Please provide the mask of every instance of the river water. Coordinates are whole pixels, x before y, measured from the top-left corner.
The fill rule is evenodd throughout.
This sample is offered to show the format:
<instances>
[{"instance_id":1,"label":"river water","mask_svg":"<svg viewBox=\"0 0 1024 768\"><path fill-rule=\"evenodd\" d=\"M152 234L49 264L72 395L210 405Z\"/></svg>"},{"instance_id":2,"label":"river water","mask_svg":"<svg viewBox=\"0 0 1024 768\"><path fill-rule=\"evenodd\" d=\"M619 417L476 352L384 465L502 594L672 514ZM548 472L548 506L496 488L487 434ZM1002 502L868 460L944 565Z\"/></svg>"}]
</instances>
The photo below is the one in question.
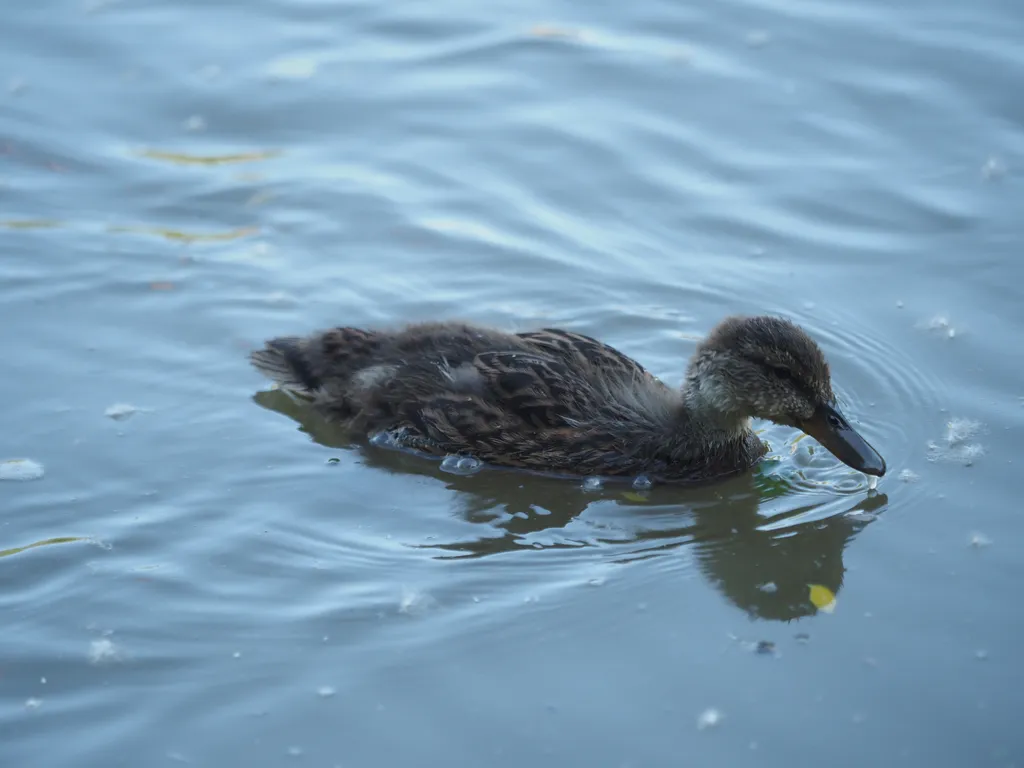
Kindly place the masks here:
<instances>
[{"instance_id":1,"label":"river water","mask_svg":"<svg viewBox=\"0 0 1024 768\"><path fill-rule=\"evenodd\" d=\"M1024 11L1017 2L732 0L716 3L421 2L56 0L8 5L0 31L0 398L5 405L0 445L0 481L0 763L5 766L609 766L1022 766L1022 523L1020 481L1024 412L1022 219ZM755 472L704 490L585 490L577 483L492 471L453 476L430 461L352 442L261 380L245 356L266 337L326 327L461 318L513 329L560 325L606 339L668 381L678 382L698 338L728 313L783 313L804 324L826 351L845 410L890 466L877 491L793 430L761 424L772 454Z\"/></svg>"}]
</instances>

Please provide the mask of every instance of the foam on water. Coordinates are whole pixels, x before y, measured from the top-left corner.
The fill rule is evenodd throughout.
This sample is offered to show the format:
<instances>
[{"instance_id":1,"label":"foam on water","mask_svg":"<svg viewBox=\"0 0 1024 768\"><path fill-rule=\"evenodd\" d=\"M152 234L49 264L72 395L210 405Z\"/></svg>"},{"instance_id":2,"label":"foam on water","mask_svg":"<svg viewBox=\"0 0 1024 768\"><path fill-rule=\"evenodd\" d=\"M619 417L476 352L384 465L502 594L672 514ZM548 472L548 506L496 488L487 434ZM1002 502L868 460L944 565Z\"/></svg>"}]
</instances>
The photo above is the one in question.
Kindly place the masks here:
<instances>
[{"instance_id":1,"label":"foam on water","mask_svg":"<svg viewBox=\"0 0 1024 768\"><path fill-rule=\"evenodd\" d=\"M11 460L0 461L0 480L19 481L26 481L39 479L43 477L45 473L43 465L31 459L9 459Z\"/></svg>"}]
</instances>

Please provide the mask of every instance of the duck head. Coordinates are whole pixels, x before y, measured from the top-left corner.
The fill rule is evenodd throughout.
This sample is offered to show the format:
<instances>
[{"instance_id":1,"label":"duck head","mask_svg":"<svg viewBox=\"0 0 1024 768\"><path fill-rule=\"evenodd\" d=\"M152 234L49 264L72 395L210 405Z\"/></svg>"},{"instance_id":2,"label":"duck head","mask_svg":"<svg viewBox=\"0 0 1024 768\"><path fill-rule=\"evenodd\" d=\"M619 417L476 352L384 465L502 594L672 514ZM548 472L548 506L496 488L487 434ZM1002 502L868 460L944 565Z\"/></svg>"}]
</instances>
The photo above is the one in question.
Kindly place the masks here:
<instances>
[{"instance_id":1,"label":"duck head","mask_svg":"<svg viewBox=\"0 0 1024 768\"><path fill-rule=\"evenodd\" d=\"M684 396L689 406L704 413L713 413L725 424L742 424L751 416L798 428L814 438L842 462L863 473L882 477L887 469L884 459L850 424L837 407L828 364L818 345L798 326L784 319L772 317L730 317L718 324L699 346L689 367L684 388Z\"/></svg>"}]
</instances>

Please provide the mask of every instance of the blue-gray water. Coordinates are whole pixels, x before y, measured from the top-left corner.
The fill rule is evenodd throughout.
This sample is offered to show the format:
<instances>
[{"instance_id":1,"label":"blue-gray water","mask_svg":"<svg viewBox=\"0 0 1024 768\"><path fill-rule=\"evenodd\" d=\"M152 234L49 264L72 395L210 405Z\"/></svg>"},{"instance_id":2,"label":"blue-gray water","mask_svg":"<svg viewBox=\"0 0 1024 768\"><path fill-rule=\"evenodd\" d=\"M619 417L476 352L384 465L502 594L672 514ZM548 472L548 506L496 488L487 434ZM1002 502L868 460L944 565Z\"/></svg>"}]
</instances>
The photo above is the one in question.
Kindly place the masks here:
<instances>
[{"instance_id":1,"label":"blue-gray water","mask_svg":"<svg viewBox=\"0 0 1024 768\"><path fill-rule=\"evenodd\" d=\"M735 0L715 3L419 2L57 0L6 4L0 29L0 339L2 350L0 459L31 459L46 468L40 480L0 482L0 764L7 766L609 766L1024 766L1021 460L1024 384L1021 359L1024 10L1016 0L922 2ZM467 478L440 472L436 463L353 444L266 386L244 357L262 338L338 324L383 325L454 316L516 329L557 324L607 339L667 380L678 381L696 340L727 312L783 312L801 321L824 346L847 411L891 466L877 493L793 430L766 426L774 459L754 474L705 491L586 492L575 484L488 471ZM104 415L119 403L139 409L126 419Z\"/></svg>"}]
</instances>

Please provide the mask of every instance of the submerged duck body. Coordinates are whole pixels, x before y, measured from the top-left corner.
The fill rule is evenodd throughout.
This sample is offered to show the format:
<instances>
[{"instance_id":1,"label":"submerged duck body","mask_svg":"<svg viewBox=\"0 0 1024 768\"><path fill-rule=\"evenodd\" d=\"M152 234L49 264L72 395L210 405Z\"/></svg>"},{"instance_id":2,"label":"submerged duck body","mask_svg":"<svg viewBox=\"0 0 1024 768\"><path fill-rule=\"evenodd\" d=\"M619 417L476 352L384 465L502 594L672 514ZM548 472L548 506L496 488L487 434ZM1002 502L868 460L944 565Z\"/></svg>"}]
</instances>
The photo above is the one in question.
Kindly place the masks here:
<instances>
[{"instance_id":1,"label":"submerged duck body","mask_svg":"<svg viewBox=\"0 0 1024 768\"><path fill-rule=\"evenodd\" d=\"M329 419L362 434L390 431L402 446L436 455L470 455L490 464L558 474L610 477L646 475L656 481L685 484L707 482L751 468L767 451L750 426L755 416L804 430L850 467L879 477L885 473L885 461L850 425L836 408L828 364L816 343L797 325L776 317L730 317L718 324L696 350L680 388L669 387L631 358L591 337L558 328L509 333L464 323L421 323L390 331L340 327L305 336L273 338L249 356L255 367L283 388L308 398Z\"/></svg>"}]
</instances>

